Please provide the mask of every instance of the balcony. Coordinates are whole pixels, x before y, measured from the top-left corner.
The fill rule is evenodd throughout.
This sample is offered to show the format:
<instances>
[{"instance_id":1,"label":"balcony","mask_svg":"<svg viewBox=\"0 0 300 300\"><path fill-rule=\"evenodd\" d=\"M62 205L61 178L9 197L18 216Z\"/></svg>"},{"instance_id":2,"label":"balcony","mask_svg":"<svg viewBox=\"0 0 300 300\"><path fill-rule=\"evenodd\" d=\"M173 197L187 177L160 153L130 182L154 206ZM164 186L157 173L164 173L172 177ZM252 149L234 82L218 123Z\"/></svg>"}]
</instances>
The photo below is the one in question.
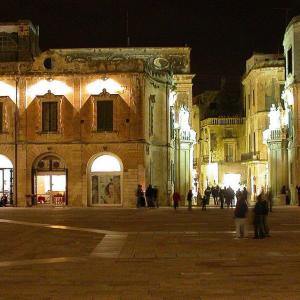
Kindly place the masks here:
<instances>
[{"instance_id":1,"label":"balcony","mask_svg":"<svg viewBox=\"0 0 300 300\"><path fill-rule=\"evenodd\" d=\"M238 117L221 117L219 118L208 118L202 121L201 122L201 127L203 127L209 125L239 125L244 123L244 118Z\"/></svg>"},{"instance_id":2,"label":"balcony","mask_svg":"<svg viewBox=\"0 0 300 300\"><path fill-rule=\"evenodd\" d=\"M241 154L241 161L247 161L260 160L260 152L248 152L250 153L245 153Z\"/></svg>"}]
</instances>

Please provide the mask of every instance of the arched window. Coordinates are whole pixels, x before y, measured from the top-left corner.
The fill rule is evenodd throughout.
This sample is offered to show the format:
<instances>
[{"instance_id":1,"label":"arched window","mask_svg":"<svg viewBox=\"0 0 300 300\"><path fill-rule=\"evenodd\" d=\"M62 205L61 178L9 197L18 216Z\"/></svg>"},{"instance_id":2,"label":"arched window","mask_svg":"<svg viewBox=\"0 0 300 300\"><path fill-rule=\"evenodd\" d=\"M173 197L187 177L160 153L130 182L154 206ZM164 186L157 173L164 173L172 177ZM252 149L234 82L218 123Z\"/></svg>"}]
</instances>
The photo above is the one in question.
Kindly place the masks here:
<instances>
[{"instance_id":1,"label":"arched window","mask_svg":"<svg viewBox=\"0 0 300 300\"><path fill-rule=\"evenodd\" d=\"M109 155L102 155L97 158L94 161L91 168L91 172L120 172L121 170L121 166L118 160L118 159L113 156Z\"/></svg>"},{"instance_id":2,"label":"arched window","mask_svg":"<svg viewBox=\"0 0 300 300\"><path fill-rule=\"evenodd\" d=\"M13 168L13 166L10 160L5 156L0 154L0 168Z\"/></svg>"},{"instance_id":3,"label":"arched window","mask_svg":"<svg viewBox=\"0 0 300 300\"><path fill-rule=\"evenodd\" d=\"M113 155L104 154L99 156L92 162L90 176L90 187L91 185L90 193L91 205L120 205L122 201L121 202L122 179L122 170L123 170L121 161Z\"/></svg>"}]
</instances>

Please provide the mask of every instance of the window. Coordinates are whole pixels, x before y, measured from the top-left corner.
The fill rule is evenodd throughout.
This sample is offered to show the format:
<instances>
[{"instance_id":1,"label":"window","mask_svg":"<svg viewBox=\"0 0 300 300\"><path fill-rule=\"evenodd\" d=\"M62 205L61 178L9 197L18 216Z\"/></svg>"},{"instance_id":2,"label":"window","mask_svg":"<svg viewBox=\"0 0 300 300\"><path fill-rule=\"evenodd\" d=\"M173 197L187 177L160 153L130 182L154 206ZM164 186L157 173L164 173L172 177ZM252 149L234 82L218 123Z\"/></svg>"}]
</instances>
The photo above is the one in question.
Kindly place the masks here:
<instances>
[{"instance_id":1,"label":"window","mask_svg":"<svg viewBox=\"0 0 300 300\"><path fill-rule=\"evenodd\" d=\"M253 136L253 152L256 153L256 135L254 131Z\"/></svg>"},{"instance_id":2,"label":"window","mask_svg":"<svg viewBox=\"0 0 300 300\"><path fill-rule=\"evenodd\" d=\"M53 101L49 102L42 102L42 131L45 132L57 132L58 124L58 110L57 108L58 104L56 101Z\"/></svg>"},{"instance_id":3,"label":"window","mask_svg":"<svg viewBox=\"0 0 300 300\"><path fill-rule=\"evenodd\" d=\"M0 132L3 132L3 102L0 102Z\"/></svg>"},{"instance_id":4,"label":"window","mask_svg":"<svg viewBox=\"0 0 300 300\"><path fill-rule=\"evenodd\" d=\"M253 88L252 95L252 103L254 107L255 105L255 91Z\"/></svg>"},{"instance_id":5,"label":"window","mask_svg":"<svg viewBox=\"0 0 300 300\"><path fill-rule=\"evenodd\" d=\"M233 132L233 128L225 128L224 132L225 134L225 138L233 138L234 137Z\"/></svg>"},{"instance_id":6,"label":"window","mask_svg":"<svg viewBox=\"0 0 300 300\"><path fill-rule=\"evenodd\" d=\"M224 149L225 161L228 162L233 162L234 158L233 160L233 144L224 144Z\"/></svg>"},{"instance_id":7,"label":"window","mask_svg":"<svg viewBox=\"0 0 300 300\"><path fill-rule=\"evenodd\" d=\"M113 101L109 100L106 100L102 101L97 101L97 131L113 131Z\"/></svg>"},{"instance_id":8,"label":"window","mask_svg":"<svg viewBox=\"0 0 300 300\"><path fill-rule=\"evenodd\" d=\"M210 133L210 151L215 151L217 147L217 138L216 133Z\"/></svg>"},{"instance_id":9,"label":"window","mask_svg":"<svg viewBox=\"0 0 300 300\"><path fill-rule=\"evenodd\" d=\"M287 55L287 71L288 75L291 74L292 74L293 70L292 71L293 64L292 49L292 47L288 50Z\"/></svg>"}]
</instances>

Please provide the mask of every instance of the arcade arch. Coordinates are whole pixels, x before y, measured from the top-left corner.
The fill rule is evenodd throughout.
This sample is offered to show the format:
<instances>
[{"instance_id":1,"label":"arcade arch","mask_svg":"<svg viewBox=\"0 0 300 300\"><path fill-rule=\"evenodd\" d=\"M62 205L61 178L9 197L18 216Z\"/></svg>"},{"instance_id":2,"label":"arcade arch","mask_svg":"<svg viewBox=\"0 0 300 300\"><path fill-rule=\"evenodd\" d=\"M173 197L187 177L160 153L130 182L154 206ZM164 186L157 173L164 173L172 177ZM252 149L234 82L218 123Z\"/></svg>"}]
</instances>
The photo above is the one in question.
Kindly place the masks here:
<instances>
[{"instance_id":1,"label":"arcade arch","mask_svg":"<svg viewBox=\"0 0 300 300\"><path fill-rule=\"evenodd\" d=\"M65 163L61 158L54 154L46 154L39 157L35 162L33 166L33 194L36 195L36 205L48 205L61 206L67 204L67 169Z\"/></svg>"},{"instance_id":2,"label":"arcade arch","mask_svg":"<svg viewBox=\"0 0 300 300\"><path fill-rule=\"evenodd\" d=\"M11 161L4 155L0 154L0 198L2 198L5 194L7 198L7 204L13 204L13 192L14 188L13 183L13 165Z\"/></svg>"},{"instance_id":3,"label":"arcade arch","mask_svg":"<svg viewBox=\"0 0 300 300\"><path fill-rule=\"evenodd\" d=\"M110 153L104 153L94 156L91 160L88 168L89 174L88 178L89 182L89 193L88 198L91 206L108 205L122 205L123 172L123 166L121 160L116 156Z\"/></svg>"}]
</instances>

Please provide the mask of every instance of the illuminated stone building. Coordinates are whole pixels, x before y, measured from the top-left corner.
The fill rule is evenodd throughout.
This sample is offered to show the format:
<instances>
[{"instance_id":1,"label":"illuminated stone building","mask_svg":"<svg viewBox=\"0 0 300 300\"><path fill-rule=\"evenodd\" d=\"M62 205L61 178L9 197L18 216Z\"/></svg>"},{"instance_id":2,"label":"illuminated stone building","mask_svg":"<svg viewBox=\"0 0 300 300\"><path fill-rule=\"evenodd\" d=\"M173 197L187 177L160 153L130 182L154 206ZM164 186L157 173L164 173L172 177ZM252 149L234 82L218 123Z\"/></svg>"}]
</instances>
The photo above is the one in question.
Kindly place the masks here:
<instances>
[{"instance_id":1,"label":"illuminated stone building","mask_svg":"<svg viewBox=\"0 0 300 300\"><path fill-rule=\"evenodd\" d=\"M243 90L243 98L246 121L245 122L245 140L246 150L241 157L242 163L246 165L247 171L247 188L253 200L262 187L266 190L270 186L274 186L275 183L269 183L268 173L274 162L268 164L268 152L267 141L264 142L263 133L269 126L269 113L272 105L278 106L281 102L281 95L284 85L284 60L282 56L277 54L255 54L246 61L246 71L242 80Z\"/></svg>"},{"instance_id":2,"label":"illuminated stone building","mask_svg":"<svg viewBox=\"0 0 300 300\"><path fill-rule=\"evenodd\" d=\"M296 185L300 185L300 176L298 171L300 167L300 126L299 128L300 108L299 104L300 98L300 16L295 16L288 25L285 32L283 41L285 60L285 71L286 77L284 89L282 96L283 104L283 108L277 109L277 113L272 114L273 118L277 125L270 128L268 142L271 151L274 157L274 165L278 168L271 173L273 182L277 183L274 187L276 194L278 195L283 184L289 188L291 192L291 196L292 203L298 203L296 191ZM284 149L283 154L278 150L280 143ZM280 176L280 173L285 174L278 178L281 180L279 181L273 177ZM278 155L282 155L284 158L283 162Z\"/></svg>"},{"instance_id":3,"label":"illuminated stone building","mask_svg":"<svg viewBox=\"0 0 300 300\"><path fill-rule=\"evenodd\" d=\"M194 128L197 132L198 142L195 148L195 162L194 166L197 171L200 192L202 193L207 186L216 186L214 185L227 186L231 185L236 190L246 179L245 167L241 163L241 155L245 149L244 117L236 115L238 109L234 108L234 104L231 98L222 91L207 91L194 98ZM229 112L224 105L228 107L230 102L232 106L232 112ZM195 118L199 117L199 123Z\"/></svg>"},{"instance_id":4,"label":"illuminated stone building","mask_svg":"<svg viewBox=\"0 0 300 300\"><path fill-rule=\"evenodd\" d=\"M190 48L111 48L51 49L41 53L38 46L38 29L29 21L21 21L14 23L0 24L0 132L0 194L7 193L13 205L24 206L29 204L83 206L114 205L129 207L136 206L135 192L137 185L141 183L144 189L150 183L158 188L161 205L167 204L174 187L184 196L191 186L192 150L195 136L190 127L190 112L192 108L192 76L190 72Z\"/></svg>"}]
</instances>

